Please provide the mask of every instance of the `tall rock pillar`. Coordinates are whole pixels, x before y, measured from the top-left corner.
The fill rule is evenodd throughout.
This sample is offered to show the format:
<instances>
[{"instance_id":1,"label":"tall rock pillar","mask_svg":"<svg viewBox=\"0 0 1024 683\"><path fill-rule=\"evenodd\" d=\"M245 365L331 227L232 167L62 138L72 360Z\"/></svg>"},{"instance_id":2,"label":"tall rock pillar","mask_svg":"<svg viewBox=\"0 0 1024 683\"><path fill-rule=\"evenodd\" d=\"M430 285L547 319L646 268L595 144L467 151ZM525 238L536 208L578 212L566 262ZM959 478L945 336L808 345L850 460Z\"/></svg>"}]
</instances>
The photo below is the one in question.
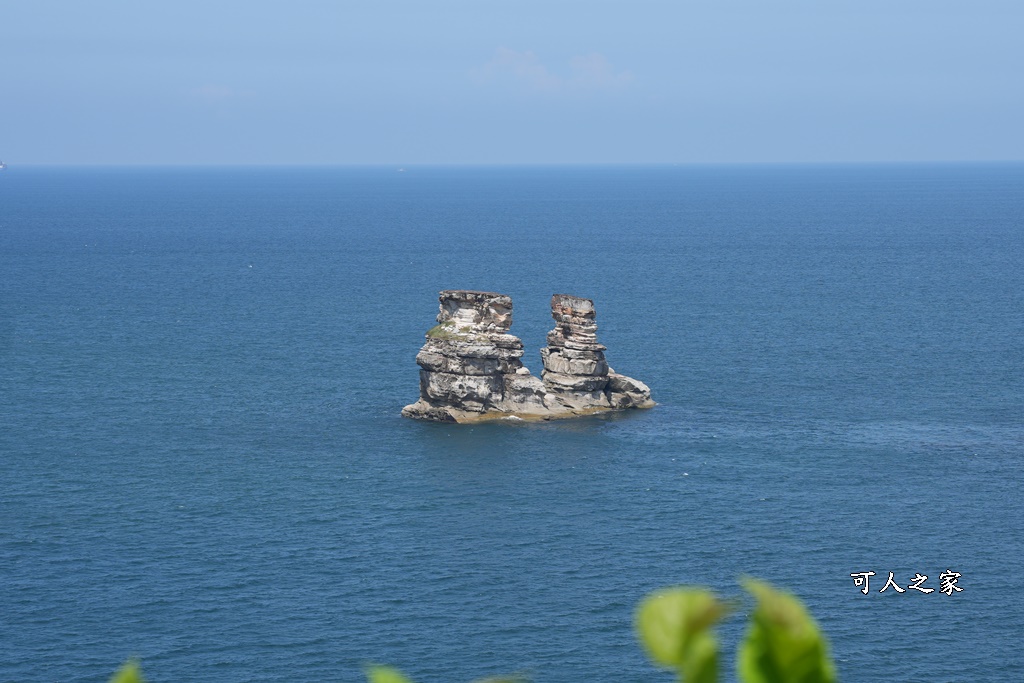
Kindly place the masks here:
<instances>
[{"instance_id":1,"label":"tall rock pillar","mask_svg":"<svg viewBox=\"0 0 1024 683\"><path fill-rule=\"evenodd\" d=\"M649 388L643 383L615 372L609 367L604 354L606 347L597 342L596 312L592 300L564 294L554 294L551 300L551 310L556 327L547 334L548 346L540 350L544 366L542 378L548 393L546 402L550 408L560 407L572 410L584 410L600 407L618 409L637 407L649 407L653 405Z\"/></svg>"},{"instance_id":2,"label":"tall rock pillar","mask_svg":"<svg viewBox=\"0 0 1024 683\"><path fill-rule=\"evenodd\" d=\"M415 358L420 369L420 400L402 410L405 417L458 422L471 421L485 415L544 412L543 384L524 367L521 361L524 352L521 340L508 332L512 322L512 299L498 293L463 290L446 290L439 293L438 325L426 332L426 342Z\"/></svg>"}]
</instances>

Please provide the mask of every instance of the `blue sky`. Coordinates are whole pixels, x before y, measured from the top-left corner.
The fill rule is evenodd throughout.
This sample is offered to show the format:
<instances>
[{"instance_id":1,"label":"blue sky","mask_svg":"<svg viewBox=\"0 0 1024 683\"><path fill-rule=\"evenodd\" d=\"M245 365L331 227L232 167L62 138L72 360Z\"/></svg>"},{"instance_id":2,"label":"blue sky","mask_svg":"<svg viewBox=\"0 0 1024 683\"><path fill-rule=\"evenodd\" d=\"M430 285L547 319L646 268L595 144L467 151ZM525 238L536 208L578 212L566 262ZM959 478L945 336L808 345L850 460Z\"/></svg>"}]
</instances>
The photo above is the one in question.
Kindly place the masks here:
<instances>
[{"instance_id":1,"label":"blue sky","mask_svg":"<svg viewBox=\"0 0 1024 683\"><path fill-rule=\"evenodd\" d=\"M673 163L1024 160L1024 2L983 0L964 2L900 0L706 0L701 2L476 0L330 2L323 0L280 1L4 0L0 7L0 159L14 163L149 164Z\"/></svg>"}]
</instances>

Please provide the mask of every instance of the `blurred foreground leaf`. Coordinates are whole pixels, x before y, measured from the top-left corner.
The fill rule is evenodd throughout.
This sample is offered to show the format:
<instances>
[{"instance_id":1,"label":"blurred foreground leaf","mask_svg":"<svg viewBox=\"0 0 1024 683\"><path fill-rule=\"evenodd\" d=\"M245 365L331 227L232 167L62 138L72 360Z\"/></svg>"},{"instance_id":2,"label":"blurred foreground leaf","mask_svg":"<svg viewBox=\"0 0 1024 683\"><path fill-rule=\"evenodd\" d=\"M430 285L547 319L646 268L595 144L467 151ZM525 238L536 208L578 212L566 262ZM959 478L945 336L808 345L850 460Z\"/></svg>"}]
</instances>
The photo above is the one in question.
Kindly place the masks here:
<instances>
[{"instance_id":1,"label":"blurred foreground leaf","mask_svg":"<svg viewBox=\"0 0 1024 683\"><path fill-rule=\"evenodd\" d=\"M758 600L751 618L748 633L738 652L737 669L740 680L746 683L834 683L836 676L835 668L828 652L828 644L814 620L795 596L775 588L764 582L749 578L743 581L744 588Z\"/></svg>"},{"instance_id":2,"label":"blurred foreground leaf","mask_svg":"<svg viewBox=\"0 0 1024 683\"><path fill-rule=\"evenodd\" d=\"M396 669L387 666L375 665L371 665L366 668L366 672L368 683L412 683L409 679Z\"/></svg>"},{"instance_id":3,"label":"blurred foreground leaf","mask_svg":"<svg viewBox=\"0 0 1024 683\"><path fill-rule=\"evenodd\" d=\"M647 597L641 604L636 615L636 626L639 638L654 661L676 670L684 683L714 683L717 679L718 644L712 628L727 613L727 608L709 590L693 588L676 588L657 592Z\"/></svg>"},{"instance_id":4,"label":"blurred foreground leaf","mask_svg":"<svg viewBox=\"0 0 1024 683\"><path fill-rule=\"evenodd\" d=\"M146 683L142 675L140 666L137 660L128 660L122 667L110 680L110 683Z\"/></svg>"}]
</instances>

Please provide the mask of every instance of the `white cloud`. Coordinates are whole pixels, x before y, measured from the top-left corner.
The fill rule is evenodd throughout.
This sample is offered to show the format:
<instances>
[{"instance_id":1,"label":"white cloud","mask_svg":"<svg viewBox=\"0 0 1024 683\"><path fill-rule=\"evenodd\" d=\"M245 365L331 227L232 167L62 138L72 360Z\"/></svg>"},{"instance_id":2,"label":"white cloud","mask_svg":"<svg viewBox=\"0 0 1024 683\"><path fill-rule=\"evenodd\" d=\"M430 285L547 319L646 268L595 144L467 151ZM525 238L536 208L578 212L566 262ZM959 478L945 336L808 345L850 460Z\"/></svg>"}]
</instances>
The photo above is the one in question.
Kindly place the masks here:
<instances>
[{"instance_id":1,"label":"white cloud","mask_svg":"<svg viewBox=\"0 0 1024 683\"><path fill-rule=\"evenodd\" d=\"M581 87L597 89L606 89L617 88L627 85L633 78L631 73L627 71L616 71L604 56L598 53L592 53L588 55L571 57L570 68L572 72L572 82Z\"/></svg>"},{"instance_id":2,"label":"white cloud","mask_svg":"<svg viewBox=\"0 0 1024 683\"><path fill-rule=\"evenodd\" d=\"M571 57L563 76L547 67L533 51L522 52L499 46L493 58L481 67L472 71L471 75L478 84L513 84L530 91L546 93L581 91L611 90L620 88L632 81L632 74L627 71L617 71L605 57L598 52Z\"/></svg>"},{"instance_id":3,"label":"white cloud","mask_svg":"<svg viewBox=\"0 0 1024 683\"><path fill-rule=\"evenodd\" d=\"M532 90L545 91L554 91L562 88L562 79L552 73L548 69L532 51L520 52L499 46L494 57L481 68L474 71L474 75L479 82L512 81L522 84Z\"/></svg>"}]
</instances>

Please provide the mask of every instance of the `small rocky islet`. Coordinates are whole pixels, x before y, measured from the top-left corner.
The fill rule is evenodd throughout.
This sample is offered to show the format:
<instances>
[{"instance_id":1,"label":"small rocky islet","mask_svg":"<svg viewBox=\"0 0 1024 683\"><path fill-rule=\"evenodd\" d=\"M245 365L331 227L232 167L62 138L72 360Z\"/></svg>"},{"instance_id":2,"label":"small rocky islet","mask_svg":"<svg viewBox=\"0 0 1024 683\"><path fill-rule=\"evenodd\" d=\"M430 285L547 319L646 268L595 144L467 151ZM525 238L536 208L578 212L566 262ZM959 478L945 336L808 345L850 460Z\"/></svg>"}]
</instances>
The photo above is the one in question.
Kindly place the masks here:
<instances>
[{"instance_id":1,"label":"small rocky islet","mask_svg":"<svg viewBox=\"0 0 1024 683\"><path fill-rule=\"evenodd\" d=\"M613 371L604 357L605 347L596 341L596 313L592 300L564 294L553 294L550 305L556 327L547 334L547 346L540 350L544 368L539 378L531 374L521 361L525 349L521 340L508 332L512 323L512 299L504 294L466 290L446 290L439 293L440 310L436 325L426 333L426 342L415 358L420 369L420 399L402 410L404 417L445 422L467 423L500 419L543 420L577 417L601 412L655 406L649 388L642 382Z\"/></svg>"}]
</instances>

